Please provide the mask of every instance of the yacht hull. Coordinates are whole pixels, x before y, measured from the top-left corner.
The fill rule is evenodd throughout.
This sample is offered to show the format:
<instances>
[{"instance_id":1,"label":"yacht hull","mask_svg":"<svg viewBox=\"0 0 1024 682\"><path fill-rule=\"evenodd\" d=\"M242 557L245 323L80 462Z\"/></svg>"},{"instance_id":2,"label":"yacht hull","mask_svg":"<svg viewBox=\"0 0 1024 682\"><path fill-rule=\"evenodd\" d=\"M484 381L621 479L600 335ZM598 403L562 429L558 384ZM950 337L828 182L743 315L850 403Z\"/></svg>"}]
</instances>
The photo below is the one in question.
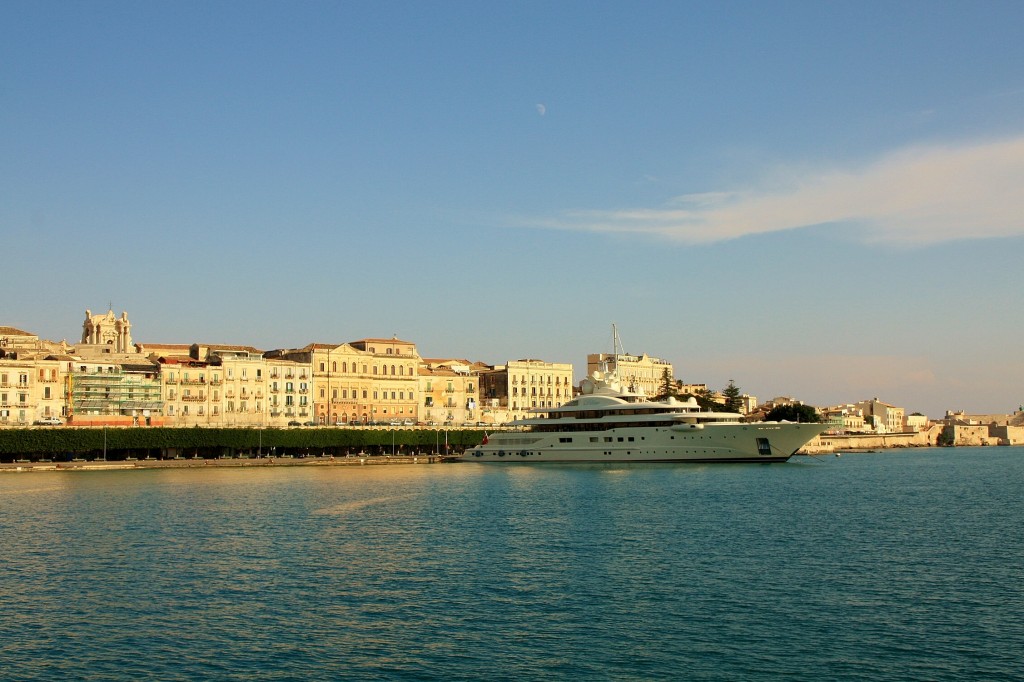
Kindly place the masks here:
<instances>
[{"instance_id":1,"label":"yacht hull","mask_svg":"<svg viewBox=\"0 0 1024 682\"><path fill-rule=\"evenodd\" d=\"M770 423L724 423L702 425L699 429L681 425L669 427L620 427L597 431L507 432L492 434L485 443L467 451L463 459L471 461L513 463L523 462L785 462L827 427L821 424Z\"/></svg>"}]
</instances>

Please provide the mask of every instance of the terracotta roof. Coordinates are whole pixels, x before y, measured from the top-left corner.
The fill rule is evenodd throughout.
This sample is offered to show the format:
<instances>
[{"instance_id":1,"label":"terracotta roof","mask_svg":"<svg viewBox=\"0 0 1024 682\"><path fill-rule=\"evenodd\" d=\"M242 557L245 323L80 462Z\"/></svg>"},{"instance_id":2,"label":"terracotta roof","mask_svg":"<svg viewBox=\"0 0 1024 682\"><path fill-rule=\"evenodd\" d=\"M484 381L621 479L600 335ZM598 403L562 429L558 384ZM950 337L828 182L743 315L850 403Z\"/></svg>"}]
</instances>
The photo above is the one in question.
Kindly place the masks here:
<instances>
[{"instance_id":1,"label":"terracotta roof","mask_svg":"<svg viewBox=\"0 0 1024 682\"><path fill-rule=\"evenodd\" d=\"M307 352L317 350L332 350L340 347L346 344L331 344L312 342L303 347L295 349L275 349L283 353L296 352Z\"/></svg>"},{"instance_id":2,"label":"terracotta roof","mask_svg":"<svg viewBox=\"0 0 1024 682\"><path fill-rule=\"evenodd\" d=\"M167 355L158 357L158 362L162 364L178 364L197 363L205 365L209 364L204 361L198 361L187 355L182 356L180 355Z\"/></svg>"},{"instance_id":3,"label":"terracotta roof","mask_svg":"<svg viewBox=\"0 0 1024 682\"><path fill-rule=\"evenodd\" d=\"M227 350L232 351L244 351L254 353L263 353L264 351L251 346L222 344L197 344L201 347L207 348L211 351Z\"/></svg>"}]
</instances>

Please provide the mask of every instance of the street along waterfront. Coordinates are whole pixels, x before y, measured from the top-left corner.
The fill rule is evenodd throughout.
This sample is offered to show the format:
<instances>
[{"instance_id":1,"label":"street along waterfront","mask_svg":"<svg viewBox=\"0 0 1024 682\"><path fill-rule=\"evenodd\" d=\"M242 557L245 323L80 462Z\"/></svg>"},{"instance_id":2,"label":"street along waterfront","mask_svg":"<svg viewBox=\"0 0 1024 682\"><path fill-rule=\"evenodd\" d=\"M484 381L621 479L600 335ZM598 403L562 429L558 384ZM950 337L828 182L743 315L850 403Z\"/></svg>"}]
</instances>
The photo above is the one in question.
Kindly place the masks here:
<instances>
[{"instance_id":1,"label":"street along waterfront","mask_svg":"<svg viewBox=\"0 0 1024 682\"><path fill-rule=\"evenodd\" d=\"M0 515L5 540L0 565L0 649L9 679L259 679L356 677L374 679L779 679L1013 679L1017 674L1024 582L1020 580L1019 547L1024 545L1024 513L1017 501L1024 479L1024 448L935 448L796 459L776 466L656 464L394 467L187 468L0 476Z\"/></svg>"}]
</instances>

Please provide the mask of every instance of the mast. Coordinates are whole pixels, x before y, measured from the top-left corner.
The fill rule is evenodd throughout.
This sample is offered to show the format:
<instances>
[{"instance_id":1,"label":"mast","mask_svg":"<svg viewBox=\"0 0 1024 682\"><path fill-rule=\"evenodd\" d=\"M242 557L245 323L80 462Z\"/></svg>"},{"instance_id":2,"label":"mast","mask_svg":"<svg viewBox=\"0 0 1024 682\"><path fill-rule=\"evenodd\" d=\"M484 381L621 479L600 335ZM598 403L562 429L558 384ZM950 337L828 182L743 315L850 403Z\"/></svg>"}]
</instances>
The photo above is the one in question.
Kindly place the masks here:
<instances>
[{"instance_id":1,"label":"mast","mask_svg":"<svg viewBox=\"0 0 1024 682\"><path fill-rule=\"evenodd\" d=\"M617 327L615 323L612 324L613 347L613 351L612 355L614 364L614 371L617 377L618 375L618 359L620 355L625 355L625 352L623 348L617 332Z\"/></svg>"}]
</instances>

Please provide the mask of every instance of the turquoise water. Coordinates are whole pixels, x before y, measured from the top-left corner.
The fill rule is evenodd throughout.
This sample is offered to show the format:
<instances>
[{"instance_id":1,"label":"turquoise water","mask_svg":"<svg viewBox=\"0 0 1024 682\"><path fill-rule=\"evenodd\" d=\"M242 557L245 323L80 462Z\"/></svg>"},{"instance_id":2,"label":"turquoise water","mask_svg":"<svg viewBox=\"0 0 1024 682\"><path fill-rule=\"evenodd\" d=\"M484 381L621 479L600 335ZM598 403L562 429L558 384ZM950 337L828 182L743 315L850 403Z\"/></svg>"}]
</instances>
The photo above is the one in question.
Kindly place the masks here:
<instances>
[{"instance_id":1,"label":"turquoise water","mask_svg":"<svg viewBox=\"0 0 1024 682\"><path fill-rule=\"evenodd\" d=\"M209 680L405 679L988 680L1024 679L1024 504L1024 448L958 448L795 459L784 465L455 465L25 473L0 475L0 677L6 680Z\"/></svg>"}]
</instances>

